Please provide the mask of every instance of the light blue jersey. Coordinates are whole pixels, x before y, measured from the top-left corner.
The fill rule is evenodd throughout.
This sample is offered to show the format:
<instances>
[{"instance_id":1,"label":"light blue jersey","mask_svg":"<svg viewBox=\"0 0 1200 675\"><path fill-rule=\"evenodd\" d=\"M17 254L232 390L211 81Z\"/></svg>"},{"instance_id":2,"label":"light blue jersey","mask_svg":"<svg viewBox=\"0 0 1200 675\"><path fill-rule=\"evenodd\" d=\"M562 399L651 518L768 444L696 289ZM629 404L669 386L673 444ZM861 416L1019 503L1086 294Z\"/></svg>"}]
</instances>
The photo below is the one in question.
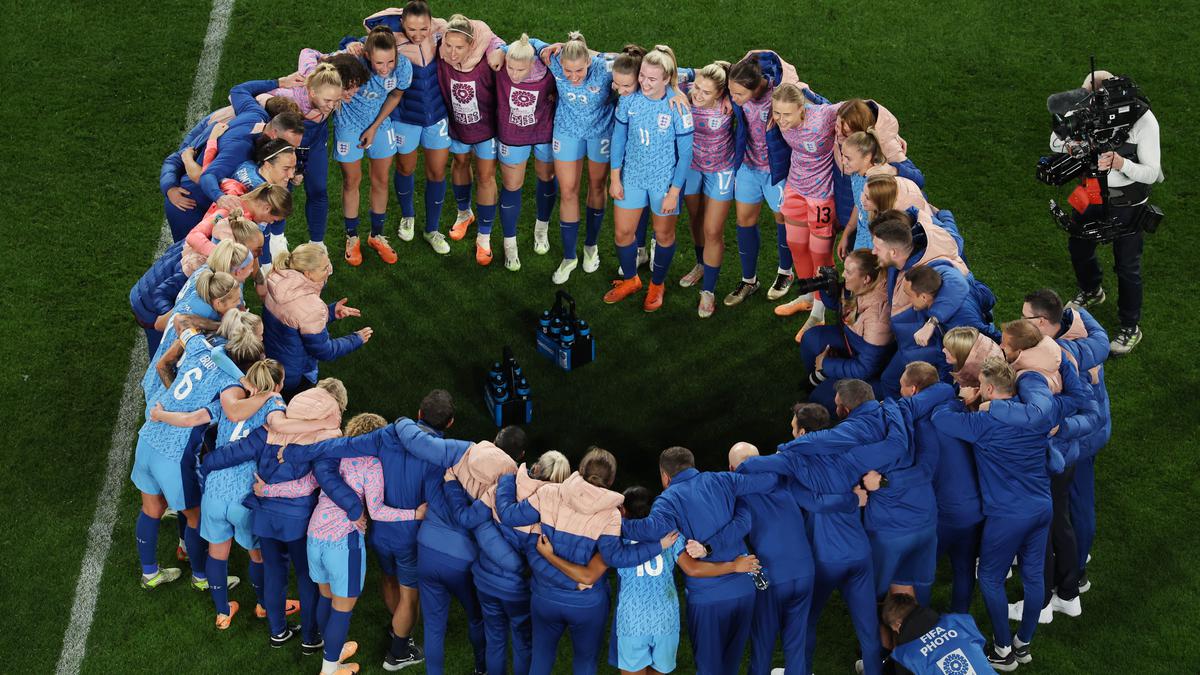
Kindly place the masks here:
<instances>
[{"instance_id":1,"label":"light blue jersey","mask_svg":"<svg viewBox=\"0 0 1200 675\"><path fill-rule=\"evenodd\" d=\"M285 411L286 407L281 398L273 397L268 399L260 409L248 419L238 422L232 422L224 414L219 399L214 401L208 406L210 414L217 423L218 428L216 446L218 447L240 440L264 425L272 412ZM214 471L207 476L204 488L206 500L211 497L227 502L240 502L249 492L254 482L254 461L248 461L239 465Z\"/></svg>"},{"instance_id":2,"label":"light blue jersey","mask_svg":"<svg viewBox=\"0 0 1200 675\"><path fill-rule=\"evenodd\" d=\"M684 543L681 537L672 547L646 562L631 568L617 568L620 584L615 623L615 634L619 636L678 635L680 629L679 604L673 573L678 557L684 549Z\"/></svg>"},{"instance_id":3,"label":"light blue jersey","mask_svg":"<svg viewBox=\"0 0 1200 675\"><path fill-rule=\"evenodd\" d=\"M176 340L177 335L174 324L174 315L179 314L194 314L214 321L220 319L215 310L198 295L195 288L195 282L200 271L208 268L204 266L190 277L181 290L175 305L170 312L163 336L144 376L142 382L147 415L155 402L163 393L165 389L155 367Z\"/></svg>"},{"instance_id":4,"label":"light blue jersey","mask_svg":"<svg viewBox=\"0 0 1200 675\"><path fill-rule=\"evenodd\" d=\"M371 71L370 66L365 64L372 74L366 83L362 85L349 102L345 101L333 112L336 128L350 130L358 135L374 122L384 103L387 96L394 90L407 90L411 84L413 71L411 62L407 58L397 57L396 66L387 76L381 76Z\"/></svg>"},{"instance_id":5,"label":"light blue jersey","mask_svg":"<svg viewBox=\"0 0 1200 675\"><path fill-rule=\"evenodd\" d=\"M220 344L220 338L215 338L213 343L202 334L188 330L183 336L185 352L179 364L176 377L170 388L163 392L154 402L161 403L167 412L189 412L207 406L227 388L239 386L237 377L223 370L212 355L215 344ZM143 440L168 460L175 461L181 459L193 436L193 429L173 426L162 422L146 421L139 433Z\"/></svg>"},{"instance_id":6,"label":"light blue jersey","mask_svg":"<svg viewBox=\"0 0 1200 675\"><path fill-rule=\"evenodd\" d=\"M613 100L611 62L604 54L593 57L584 80L580 85L574 85L566 77L558 54L550 60L549 69L555 79L558 93L558 101L555 113L553 134L555 138L591 139L610 137L612 128Z\"/></svg>"},{"instance_id":7,"label":"light blue jersey","mask_svg":"<svg viewBox=\"0 0 1200 675\"><path fill-rule=\"evenodd\" d=\"M259 166L252 161L245 161L235 169L231 177L243 185L249 191L258 187L266 182L259 172Z\"/></svg>"},{"instance_id":8,"label":"light blue jersey","mask_svg":"<svg viewBox=\"0 0 1200 675\"><path fill-rule=\"evenodd\" d=\"M620 98L615 116L617 123L627 125L628 131L621 158L615 157L616 147L611 162L614 169L621 168L621 181L624 186L656 192L665 191L672 183L677 164L676 137L689 136L694 132L690 109L679 113L670 107L671 91L658 100L650 100L640 91Z\"/></svg>"}]
</instances>

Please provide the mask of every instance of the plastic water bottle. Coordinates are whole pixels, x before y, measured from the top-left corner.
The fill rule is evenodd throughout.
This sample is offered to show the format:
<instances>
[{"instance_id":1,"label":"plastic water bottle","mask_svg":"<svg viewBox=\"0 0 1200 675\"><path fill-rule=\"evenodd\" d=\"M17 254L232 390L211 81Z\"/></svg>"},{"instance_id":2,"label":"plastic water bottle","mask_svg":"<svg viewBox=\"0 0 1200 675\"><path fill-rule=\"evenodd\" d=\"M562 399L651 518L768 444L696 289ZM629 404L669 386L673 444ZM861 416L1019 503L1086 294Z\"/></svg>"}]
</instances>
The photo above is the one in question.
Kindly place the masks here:
<instances>
[{"instance_id":1,"label":"plastic water bottle","mask_svg":"<svg viewBox=\"0 0 1200 675\"><path fill-rule=\"evenodd\" d=\"M764 591L768 589L769 585L769 581L767 577L765 568L761 568L757 571L749 573L753 578L756 589L760 591Z\"/></svg>"},{"instance_id":2,"label":"plastic water bottle","mask_svg":"<svg viewBox=\"0 0 1200 675\"><path fill-rule=\"evenodd\" d=\"M540 332L544 335L549 334L551 322L551 315L549 310L543 311L539 320L539 324Z\"/></svg>"},{"instance_id":3,"label":"plastic water bottle","mask_svg":"<svg viewBox=\"0 0 1200 675\"><path fill-rule=\"evenodd\" d=\"M554 318L551 323L549 331L551 337L557 341L562 330L562 320L558 318Z\"/></svg>"},{"instance_id":4,"label":"plastic water bottle","mask_svg":"<svg viewBox=\"0 0 1200 675\"><path fill-rule=\"evenodd\" d=\"M585 320L579 319L576 323L576 333L581 340L590 335L590 328L588 324Z\"/></svg>"},{"instance_id":5,"label":"plastic water bottle","mask_svg":"<svg viewBox=\"0 0 1200 675\"><path fill-rule=\"evenodd\" d=\"M564 327L561 336L561 343L563 348L568 350L574 346L575 342L575 335L574 331L570 325Z\"/></svg>"},{"instance_id":6,"label":"plastic water bottle","mask_svg":"<svg viewBox=\"0 0 1200 675\"><path fill-rule=\"evenodd\" d=\"M528 381L523 376L517 381L516 388L516 393L517 397L526 400L529 398L531 390Z\"/></svg>"}]
</instances>

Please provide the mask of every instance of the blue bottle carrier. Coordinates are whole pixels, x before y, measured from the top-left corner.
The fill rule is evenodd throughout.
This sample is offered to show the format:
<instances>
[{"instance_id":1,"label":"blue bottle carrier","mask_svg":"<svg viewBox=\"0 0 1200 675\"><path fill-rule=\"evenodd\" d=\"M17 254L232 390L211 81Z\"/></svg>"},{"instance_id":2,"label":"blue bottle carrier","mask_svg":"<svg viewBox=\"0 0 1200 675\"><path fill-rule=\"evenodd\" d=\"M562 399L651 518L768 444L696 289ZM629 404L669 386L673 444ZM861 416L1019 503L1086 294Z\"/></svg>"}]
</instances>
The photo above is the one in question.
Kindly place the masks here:
<instances>
[{"instance_id":1,"label":"blue bottle carrier","mask_svg":"<svg viewBox=\"0 0 1200 675\"><path fill-rule=\"evenodd\" d=\"M537 351L565 371L569 371L594 361L596 352L595 341L588 323L577 317L575 301L566 291L558 290L553 308L542 312L536 334Z\"/></svg>"},{"instance_id":2,"label":"blue bottle carrier","mask_svg":"<svg viewBox=\"0 0 1200 675\"><path fill-rule=\"evenodd\" d=\"M530 386L522 369L514 357L511 349L507 345L503 351L503 361L494 363L490 368L484 394L487 407L497 427L528 424L532 418L532 404Z\"/></svg>"}]
</instances>

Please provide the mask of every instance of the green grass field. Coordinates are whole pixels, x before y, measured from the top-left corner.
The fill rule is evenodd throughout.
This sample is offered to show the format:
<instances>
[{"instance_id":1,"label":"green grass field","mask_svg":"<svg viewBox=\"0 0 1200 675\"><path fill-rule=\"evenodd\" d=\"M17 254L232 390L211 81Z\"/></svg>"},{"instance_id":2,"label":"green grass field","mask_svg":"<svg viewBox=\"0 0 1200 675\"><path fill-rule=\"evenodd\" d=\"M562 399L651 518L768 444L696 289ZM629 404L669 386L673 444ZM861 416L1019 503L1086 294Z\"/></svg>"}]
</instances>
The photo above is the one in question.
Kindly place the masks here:
<instances>
[{"instance_id":1,"label":"green grass field","mask_svg":"<svg viewBox=\"0 0 1200 675\"><path fill-rule=\"evenodd\" d=\"M1160 122L1166 182L1155 193L1168 218L1146 244L1145 341L1131 357L1107 364L1115 433L1097 468L1099 527L1083 616L1039 628L1032 671L1060 673L1171 673L1200 671L1200 577L1194 524L1200 516L1198 417L1190 404L1197 384L1194 252L1200 243L1184 207L1196 195L1189 113L1200 60L1196 5L1098 2L977 4L832 2L748 4L723 1L704 3L484 3L435 4L435 12L484 18L506 40L525 32L551 41L580 28L594 48L613 51L626 42L671 44L685 66L737 58L752 48L774 48L797 66L803 79L834 101L863 95L881 101L898 116L913 159L926 173L931 202L958 215L973 268L999 295L998 319L1018 318L1021 293L1040 286L1075 291L1064 239L1044 212L1052 190L1034 181L1033 167L1047 140L1046 94L1078 85L1091 52L1103 68L1131 74L1148 93ZM51 672L59 659L132 349L143 344L128 311L127 290L150 263L163 218L156 169L190 123L183 118L211 7L206 3L171 1L140 7L75 1L47 10L30 3L5 3L2 127L7 130L0 170L6 251L0 258L0 301L5 337L0 343L0 409L6 434L0 487L7 524L0 533L0 614L6 617L0 672ZM802 372L792 338L799 322L776 319L763 295L701 323L695 317L696 293L673 284L691 265L690 238L681 221L679 252L662 312L647 316L632 301L608 308L600 300L615 264L608 218L599 274L576 273L568 286L598 337L598 363L566 375L534 355L534 317L552 301L558 244L546 258L531 253L532 197L522 224L522 271L477 267L466 240L440 259L420 241L399 245L400 264L385 267L370 251L357 270L338 261L326 298L348 297L364 314L337 331L371 325L376 335L362 351L321 369L349 386L351 413L412 414L423 392L444 386L458 397L457 436L476 439L494 434L480 399L483 373L507 343L526 367L535 394L534 450L561 449L575 462L590 443L611 449L620 461L619 485L655 484L657 452L675 443L693 448L703 469L722 469L728 445L741 439L769 448L787 437L787 407L799 397ZM211 601L180 583L149 595L138 588L133 526L139 497L126 481L110 553L102 569L84 571L100 591L82 670L87 673L316 672L320 658L266 649L265 628L245 610L225 634L213 630ZM262 0L235 5L212 106L238 81L291 73L300 47L332 48L378 5L362 2L302 4ZM816 672L851 672L857 648L844 606L836 599L821 618ZM351 631L366 671L379 672L385 621L373 565ZM454 615L448 643L448 672L471 672L462 614ZM340 251L340 175L332 166L329 248ZM736 282L736 250L731 232L719 297ZM765 231L760 273L768 278L774 262L773 229ZM1116 304L1113 298L1096 312L1108 328L1115 326ZM299 203L289 239L303 242L304 218ZM246 583L231 595L249 609L254 596ZM175 540L164 528L160 559L167 560ZM694 670L685 639L678 672ZM244 553L235 553L230 572L244 575ZM978 599L974 613L986 635L989 623ZM939 584L935 605L947 600L946 584Z\"/></svg>"}]
</instances>

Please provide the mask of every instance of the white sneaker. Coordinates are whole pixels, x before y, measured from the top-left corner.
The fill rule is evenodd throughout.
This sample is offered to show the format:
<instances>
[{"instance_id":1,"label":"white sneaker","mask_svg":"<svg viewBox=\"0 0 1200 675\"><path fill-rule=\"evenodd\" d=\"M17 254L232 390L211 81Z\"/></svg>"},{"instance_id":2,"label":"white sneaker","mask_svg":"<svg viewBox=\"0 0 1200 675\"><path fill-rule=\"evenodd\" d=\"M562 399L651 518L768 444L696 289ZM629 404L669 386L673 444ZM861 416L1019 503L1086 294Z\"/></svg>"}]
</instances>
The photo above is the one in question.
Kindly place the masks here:
<instances>
[{"instance_id":1,"label":"white sneaker","mask_svg":"<svg viewBox=\"0 0 1200 675\"><path fill-rule=\"evenodd\" d=\"M428 232L423 233L423 237L435 252L441 255L447 255L450 251L450 247L444 235L439 231Z\"/></svg>"},{"instance_id":2,"label":"white sneaker","mask_svg":"<svg viewBox=\"0 0 1200 675\"><path fill-rule=\"evenodd\" d=\"M600 259L598 251L598 246L585 246L583 248L582 270L586 273L594 273L599 267L600 263Z\"/></svg>"},{"instance_id":3,"label":"white sneaker","mask_svg":"<svg viewBox=\"0 0 1200 675\"><path fill-rule=\"evenodd\" d=\"M398 232L398 238L404 241L411 241L414 239L415 231L415 217L401 217Z\"/></svg>"},{"instance_id":4,"label":"white sneaker","mask_svg":"<svg viewBox=\"0 0 1200 675\"><path fill-rule=\"evenodd\" d=\"M855 670L858 675L863 675L865 671L863 659L858 659L855 664Z\"/></svg>"},{"instance_id":5,"label":"white sneaker","mask_svg":"<svg viewBox=\"0 0 1200 675\"><path fill-rule=\"evenodd\" d=\"M1023 600L1009 604L1008 612L1010 621L1019 622L1023 619ZM1051 605L1048 605L1040 611L1038 622L1040 624L1050 624L1053 620L1053 611Z\"/></svg>"},{"instance_id":6,"label":"white sneaker","mask_svg":"<svg viewBox=\"0 0 1200 675\"><path fill-rule=\"evenodd\" d=\"M544 255L548 253L550 246L548 239L548 231L549 223L545 221L535 221L534 228L534 240L533 249L535 254L540 255Z\"/></svg>"},{"instance_id":7,"label":"white sneaker","mask_svg":"<svg viewBox=\"0 0 1200 675\"><path fill-rule=\"evenodd\" d=\"M571 273L575 270L578 265L578 258L574 259L564 259L552 276L552 280L554 284L559 285L565 284L569 280Z\"/></svg>"},{"instance_id":8,"label":"white sneaker","mask_svg":"<svg viewBox=\"0 0 1200 675\"><path fill-rule=\"evenodd\" d=\"M639 247L638 252L638 260L637 264L639 268L653 263L656 247L656 241L652 236L647 248L643 248Z\"/></svg>"},{"instance_id":9,"label":"white sneaker","mask_svg":"<svg viewBox=\"0 0 1200 675\"><path fill-rule=\"evenodd\" d=\"M518 246L516 238L505 238L503 242L503 248L505 260L504 265L507 270L515 272L520 270L521 266L518 253Z\"/></svg>"},{"instance_id":10,"label":"white sneaker","mask_svg":"<svg viewBox=\"0 0 1200 675\"><path fill-rule=\"evenodd\" d=\"M328 249L323 241L311 241L307 243L318 245L328 256Z\"/></svg>"},{"instance_id":11,"label":"white sneaker","mask_svg":"<svg viewBox=\"0 0 1200 675\"><path fill-rule=\"evenodd\" d=\"M770 675L785 675L785 668L775 667L770 671Z\"/></svg>"},{"instance_id":12,"label":"white sneaker","mask_svg":"<svg viewBox=\"0 0 1200 675\"><path fill-rule=\"evenodd\" d=\"M697 283L703 278L704 268L702 264L696 264L691 270L680 279L679 284L681 287L688 288L695 285Z\"/></svg>"},{"instance_id":13,"label":"white sneaker","mask_svg":"<svg viewBox=\"0 0 1200 675\"><path fill-rule=\"evenodd\" d=\"M1061 600L1056 593L1052 595L1050 606L1052 611L1064 614L1071 617L1076 617L1080 616L1082 612L1080 600L1078 596L1070 600Z\"/></svg>"}]
</instances>

